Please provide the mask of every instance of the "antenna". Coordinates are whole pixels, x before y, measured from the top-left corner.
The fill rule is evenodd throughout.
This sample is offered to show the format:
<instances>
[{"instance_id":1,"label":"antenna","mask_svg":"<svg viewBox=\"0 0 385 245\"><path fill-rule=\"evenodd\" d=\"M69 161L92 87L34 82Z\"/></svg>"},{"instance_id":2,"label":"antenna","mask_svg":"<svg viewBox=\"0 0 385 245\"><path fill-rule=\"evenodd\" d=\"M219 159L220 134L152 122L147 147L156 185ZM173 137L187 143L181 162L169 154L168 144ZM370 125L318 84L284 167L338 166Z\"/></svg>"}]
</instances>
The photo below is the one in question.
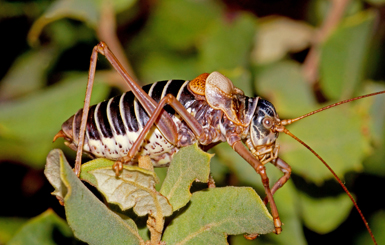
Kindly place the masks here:
<instances>
[{"instance_id":1,"label":"antenna","mask_svg":"<svg viewBox=\"0 0 385 245\"><path fill-rule=\"evenodd\" d=\"M285 126L322 111L350 102L364 98L373 96L385 93L385 91L377 92L345 100L329 105L306 114L296 118L292 119L287 119L281 120L280 125L275 126L274 129L277 132L282 132L290 136L307 148L310 151L326 166L347 194L351 200L362 219L375 245L377 245L375 238L365 218L353 197L341 180L329 165L321 158L319 154L315 152L312 148L297 137L284 127Z\"/></svg>"},{"instance_id":2,"label":"antenna","mask_svg":"<svg viewBox=\"0 0 385 245\"><path fill-rule=\"evenodd\" d=\"M278 133L279 132L283 132L296 140L304 146L316 156L329 170L333 175L337 181L348 195L362 219L375 245L376 244L377 245L377 243L368 223L365 218L352 195L351 194L341 180L330 166L321 158L319 154L315 152L312 148L297 137L294 135L288 130L283 126L277 128Z\"/></svg>"},{"instance_id":3,"label":"antenna","mask_svg":"<svg viewBox=\"0 0 385 245\"><path fill-rule=\"evenodd\" d=\"M384 91L377 92L365 95L360 96L353 98L345 100L332 104L316 110L301 116L293 119L286 119L281 121L281 125L285 126L286 125L292 124L294 122L298 121L302 119L320 112L331 108L334 107L347 103L364 98L373 96L385 93L385 89Z\"/></svg>"}]
</instances>

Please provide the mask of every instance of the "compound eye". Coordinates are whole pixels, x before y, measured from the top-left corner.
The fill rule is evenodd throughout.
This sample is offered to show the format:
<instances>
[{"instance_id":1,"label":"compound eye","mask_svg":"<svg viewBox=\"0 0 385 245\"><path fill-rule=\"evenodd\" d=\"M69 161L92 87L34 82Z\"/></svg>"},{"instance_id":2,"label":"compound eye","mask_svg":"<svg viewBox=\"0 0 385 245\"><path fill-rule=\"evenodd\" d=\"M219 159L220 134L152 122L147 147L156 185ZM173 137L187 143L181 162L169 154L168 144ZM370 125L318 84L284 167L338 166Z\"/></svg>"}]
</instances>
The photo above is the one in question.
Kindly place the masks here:
<instances>
[{"instance_id":1,"label":"compound eye","mask_svg":"<svg viewBox=\"0 0 385 245\"><path fill-rule=\"evenodd\" d=\"M273 120L270 118L264 118L262 122L265 128L270 129L273 125Z\"/></svg>"}]
</instances>

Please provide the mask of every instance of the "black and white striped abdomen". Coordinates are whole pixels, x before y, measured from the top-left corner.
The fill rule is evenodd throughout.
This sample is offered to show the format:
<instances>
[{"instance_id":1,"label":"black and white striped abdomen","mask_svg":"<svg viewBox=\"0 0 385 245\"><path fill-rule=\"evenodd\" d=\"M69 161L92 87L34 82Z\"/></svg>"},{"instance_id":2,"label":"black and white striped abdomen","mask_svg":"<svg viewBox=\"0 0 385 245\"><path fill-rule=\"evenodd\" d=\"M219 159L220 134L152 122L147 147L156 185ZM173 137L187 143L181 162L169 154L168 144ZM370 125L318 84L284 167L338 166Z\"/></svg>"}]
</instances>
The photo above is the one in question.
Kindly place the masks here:
<instances>
[{"instance_id":1,"label":"black and white striped abdomen","mask_svg":"<svg viewBox=\"0 0 385 245\"><path fill-rule=\"evenodd\" d=\"M148 121L149 117L132 92L127 92L119 96L114 97L109 100L90 107L87 123L84 147L84 151L96 157L103 157L113 160L117 160L125 156ZM167 80L144 86L143 90L147 93L157 102L167 94L173 94L186 108L193 103L194 97L188 90L186 85L190 81L176 80ZM169 163L171 155L167 155L168 152L175 152L175 146L168 142L155 126L154 126L147 135L138 155L148 155L153 159L156 166L163 165ZM175 112L170 106L166 106L165 110L169 113L176 124L180 123L179 118L175 116ZM75 121L79 121L82 111L81 109L75 116ZM78 138L79 127L80 123L74 123L76 126L76 138Z\"/></svg>"}]
</instances>

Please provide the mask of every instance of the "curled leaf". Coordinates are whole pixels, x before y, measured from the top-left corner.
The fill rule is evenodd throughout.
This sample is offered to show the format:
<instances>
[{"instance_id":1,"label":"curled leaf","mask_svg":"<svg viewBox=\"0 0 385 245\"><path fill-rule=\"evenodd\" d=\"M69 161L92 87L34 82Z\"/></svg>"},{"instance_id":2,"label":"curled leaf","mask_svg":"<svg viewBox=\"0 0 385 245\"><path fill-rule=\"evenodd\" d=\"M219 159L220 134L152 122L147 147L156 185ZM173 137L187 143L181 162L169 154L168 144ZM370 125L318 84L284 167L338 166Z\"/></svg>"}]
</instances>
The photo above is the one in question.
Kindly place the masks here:
<instances>
[{"instance_id":1,"label":"curled leaf","mask_svg":"<svg viewBox=\"0 0 385 245\"><path fill-rule=\"evenodd\" d=\"M55 189L51 194L56 196L59 201L63 206L64 203L64 198L68 192L67 188L64 184L60 177L60 170L61 154L61 150L57 149L53 149L47 157L44 173L48 180Z\"/></svg>"},{"instance_id":2,"label":"curled leaf","mask_svg":"<svg viewBox=\"0 0 385 245\"><path fill-rule=\"evenodd\" d=\"M75 235L79 239L90 244L111 244L112 241L117 244L143 244L143 240L139 236L137 227L131 219L122 220L122 218L110 210L88 190L75 174L66 160L61 150L55 149L50 152L47 163L50 182L55 178L59 178L53 181L56 186L60 179L61 185L65 185L67 189L67 193L63 193L67 220Z\"/></svg>"},{"instance_id":3,"label":"curled leaf","mask_svg":"<svg viewBox=\"0 0 385 245\"><path fill-rule=\"evenodd\" d=\"M155 216L159 214L164 216L168 216L172 214L172 207L166 198L155 190L156 177L154 172L139 168L140 167L124 166L123 170L120 176L116 177L115 172L109 167L92 170L90 173L93 174L97 181L97 187L105 196L108 202L118 204L123 211L133 207L134 212L138 215L141 216L148 214Z\"/></svg>"}]
</instances>

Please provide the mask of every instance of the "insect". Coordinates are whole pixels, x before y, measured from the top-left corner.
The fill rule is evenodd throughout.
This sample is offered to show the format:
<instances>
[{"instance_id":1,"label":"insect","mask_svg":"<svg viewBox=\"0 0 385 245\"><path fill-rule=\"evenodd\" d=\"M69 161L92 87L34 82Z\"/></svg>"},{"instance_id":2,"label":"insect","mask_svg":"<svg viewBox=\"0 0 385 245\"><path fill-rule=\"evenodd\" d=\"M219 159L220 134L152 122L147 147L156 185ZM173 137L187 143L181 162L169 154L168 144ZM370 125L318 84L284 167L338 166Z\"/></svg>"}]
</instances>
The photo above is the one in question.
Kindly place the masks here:
<instances>
[{"instance_id":1,"label":"insect","mask_svg":"<svg viewBox=\"0 0 385 245\"><path fill-rule=\"evenodd\" d=\"M62 124L62 128L53 140L62 137L66 140L66 145L78 152L74 170L78 177L80 173L81 157L83 151L93 157L104 157L115 161L113 167L117 175L122 169L123 164L134 164L140 155L148 155L155 167L168 166L173 155L182 147L196 143L206 150L221 142L226 142L241 156L250 164L261 177L266 194L265 203L270 203L276 234L282 233L282 225L274 199L273 194L287 182L291 174L291 168L285 161L278 157L279 147L276 141L280 131L290 135L314 153L330 170L347 193L361 216L374 242L374 237L365 219L353 198L341 181L321 157L308 146L288 131L285 126L306 117L335 106L366 97L384 93L383 91L339 102L294 119L281 120L272 104L262 98L245 96L241 90L235 87L229 79L217 72L205 73L190 81L176 80L162 81L141 88L127 73L105 43L101 42L93 49L91 57L88 83L84 107ZM131 91L93 106L89 107L98 53L103 54L128 84ZM270 161L284 174L271 188L264 165Z\"/></svg>"}]
</instances>

